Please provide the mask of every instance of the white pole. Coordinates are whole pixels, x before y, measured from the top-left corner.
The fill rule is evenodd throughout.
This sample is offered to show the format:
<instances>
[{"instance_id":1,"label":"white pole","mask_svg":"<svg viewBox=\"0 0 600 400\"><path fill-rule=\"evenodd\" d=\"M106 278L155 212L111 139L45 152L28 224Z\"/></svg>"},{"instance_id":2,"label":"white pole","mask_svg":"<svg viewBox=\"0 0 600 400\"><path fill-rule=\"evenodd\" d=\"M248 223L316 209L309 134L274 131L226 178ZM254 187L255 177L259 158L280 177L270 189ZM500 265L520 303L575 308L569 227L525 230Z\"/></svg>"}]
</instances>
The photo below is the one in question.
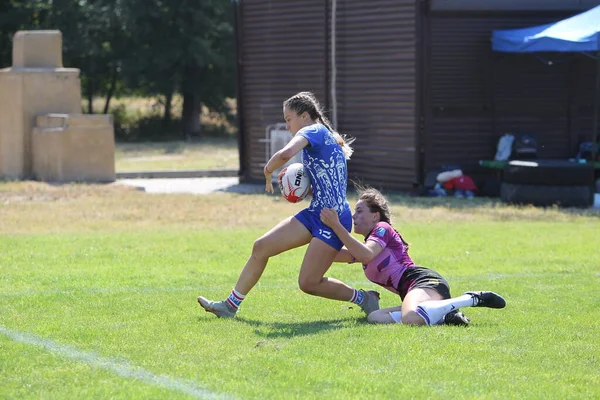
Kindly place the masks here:
<instances>
[{"instance_id":1,"label":"white pole","mask_svg":"<svg viewBox=\"0 0 600 400\"><path fill-rule=\"evenodd\" d=\"M337 107L336 84L337 77L336 54L336 20L337 0L332 0L331 17L331 79L330 86L331 100L331 121L335 130L338 130L337 123Z\"/></svg>"}]
</instances>

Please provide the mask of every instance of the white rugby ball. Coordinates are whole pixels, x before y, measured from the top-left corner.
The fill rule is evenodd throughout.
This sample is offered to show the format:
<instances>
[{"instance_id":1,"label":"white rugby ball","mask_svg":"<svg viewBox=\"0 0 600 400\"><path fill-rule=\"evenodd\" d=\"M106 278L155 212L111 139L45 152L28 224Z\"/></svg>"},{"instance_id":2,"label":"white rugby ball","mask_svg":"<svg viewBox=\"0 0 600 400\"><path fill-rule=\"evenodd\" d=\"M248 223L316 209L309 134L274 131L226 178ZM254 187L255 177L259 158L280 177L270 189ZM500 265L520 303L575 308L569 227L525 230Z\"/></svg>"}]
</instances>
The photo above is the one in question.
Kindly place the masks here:
<instances>
[{"instance_id":1,"label":"white rugby ball","mask_svg":"<svg viewBox=\"0 0 600 400\"><path fill-rule=\"evenodd\" d=\"M294 163L288 166L280 182L280 188L283 196L289 203L296 203L304 199L309 193L311 186L310 177L304 170L302 163Z\"/></svg>"}]
</instances>

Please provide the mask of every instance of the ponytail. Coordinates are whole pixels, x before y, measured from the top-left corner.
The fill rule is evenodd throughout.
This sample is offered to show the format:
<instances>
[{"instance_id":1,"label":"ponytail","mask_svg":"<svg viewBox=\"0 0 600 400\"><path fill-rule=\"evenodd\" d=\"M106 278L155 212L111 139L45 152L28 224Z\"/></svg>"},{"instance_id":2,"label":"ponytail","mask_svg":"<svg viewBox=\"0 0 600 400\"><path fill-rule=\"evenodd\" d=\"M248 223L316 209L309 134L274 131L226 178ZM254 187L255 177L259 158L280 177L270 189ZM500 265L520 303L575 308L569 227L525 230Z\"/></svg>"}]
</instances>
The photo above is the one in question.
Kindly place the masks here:
<instances>
[{"instance_id":1,"label":"ponytail","mask_svg":"<svg viewBox=\"0 0 600 400\"><path fill-rule=\"evenodd\" d=\"M327 118L323 116L321 112L317 109L318 117L318 121L322 124L331 132L334 137L336 141L341 147L343 152L346 159L349 160L354 150L350 145L355 141L355 138L347 137L346 135L342 135L333 129Z\"/></svg>"}]
</instances>

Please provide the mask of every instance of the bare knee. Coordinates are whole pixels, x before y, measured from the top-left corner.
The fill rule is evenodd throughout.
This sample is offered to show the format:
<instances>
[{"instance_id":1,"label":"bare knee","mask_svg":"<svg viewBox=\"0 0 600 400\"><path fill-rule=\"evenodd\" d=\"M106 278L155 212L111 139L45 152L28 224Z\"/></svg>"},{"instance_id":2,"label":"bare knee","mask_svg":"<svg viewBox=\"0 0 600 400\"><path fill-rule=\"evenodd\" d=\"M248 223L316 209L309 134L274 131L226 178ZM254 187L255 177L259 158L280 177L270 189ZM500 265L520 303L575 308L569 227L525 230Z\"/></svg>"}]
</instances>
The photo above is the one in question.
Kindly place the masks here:
<instances>
[{"instance_id":1,"label":"bare knee","mask_svg":"<svg viewBox=\"0 0 600 400\"><path fill-rule=\"evenodd\" d=\"M318 292L318 287L322 279L323 278L307 277L299 277L298 283L299 285L300 290L307 294L314 295Z\"/></svg>"},{"instance_id":2,"label":"bare knee","mask_svg":"<svg viewBox=\"0 0 600 400\"><path fill-rule=\"evenodd\" d=\"M254 242L252 250L252 257L259 259L267 260L273 254L270 254L270 247L266 238L265 237L261 237Z\"/></svg>"}]
</instances>

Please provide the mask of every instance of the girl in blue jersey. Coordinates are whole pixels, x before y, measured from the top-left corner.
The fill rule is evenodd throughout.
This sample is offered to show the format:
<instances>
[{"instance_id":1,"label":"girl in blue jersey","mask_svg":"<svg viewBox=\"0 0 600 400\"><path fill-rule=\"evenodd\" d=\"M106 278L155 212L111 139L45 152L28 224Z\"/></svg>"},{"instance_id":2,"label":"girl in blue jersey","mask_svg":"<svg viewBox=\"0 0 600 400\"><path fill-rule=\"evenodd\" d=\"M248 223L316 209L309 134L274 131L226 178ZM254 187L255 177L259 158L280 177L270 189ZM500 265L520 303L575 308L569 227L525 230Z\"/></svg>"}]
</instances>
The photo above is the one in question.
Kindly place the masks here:
<instances>
[{"instance_id":1,"label":"girl in blue jersey","mask_svg":"<svg viewBox=\"0 0 600 400\"><path fill-rule=\"evenodd\" d=\"M350 231L352 226L352 213L346 197L347 183L347 161L352 153L351 140L346 140L333 129L321 109L320 105L311 92L301 92L283 102L283 111L286 127L293 135L292 140L282 149L274 154L264 167L267 192L273 193L272 173L301 151L303 164L310 177L312 186L312 199L309 207L282 221L254 242L251 255L242 271L234 288L227 299L215 303L201 296L197 300L205 310L221 317L234 317L243 300L260 279L270 257L300 246L308 245L300 270L298 280L300 289L305 293L330 299L352 302L360 306L367 315L379 308L379 293L372 291L357 290L336 279L324 277L343 245L338 236L320 220L320 213L323 208L334 209L345 231Z\"/></svg>"}]
</instances>

